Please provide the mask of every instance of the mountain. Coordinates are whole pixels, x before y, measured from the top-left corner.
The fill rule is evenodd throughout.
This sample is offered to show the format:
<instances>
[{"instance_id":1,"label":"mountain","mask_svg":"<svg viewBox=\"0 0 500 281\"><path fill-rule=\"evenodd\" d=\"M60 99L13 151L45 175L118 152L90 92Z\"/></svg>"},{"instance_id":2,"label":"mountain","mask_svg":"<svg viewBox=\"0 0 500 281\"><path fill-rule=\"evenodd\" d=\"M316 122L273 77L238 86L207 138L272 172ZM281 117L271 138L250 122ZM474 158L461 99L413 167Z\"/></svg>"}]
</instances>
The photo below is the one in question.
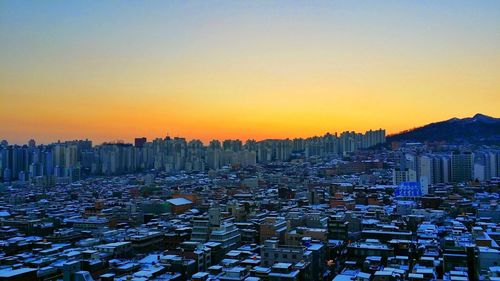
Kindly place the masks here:
<instances>
[{"instance_id":1,"label":"mountain","mask_svg":"<svg viewBox=\"0 0 500 281\"><path fill-rule=\"evenodd\" d=\"M460 119L461 118L454 118L444 121L433 123L420 127L398 133L387 137L387 142L398 141L432 142L435 141L444 141L452 143L496 144L500 144L500 118L496 118L481 114L477 114L472 117Z\"/></svg>"}]
</instances>

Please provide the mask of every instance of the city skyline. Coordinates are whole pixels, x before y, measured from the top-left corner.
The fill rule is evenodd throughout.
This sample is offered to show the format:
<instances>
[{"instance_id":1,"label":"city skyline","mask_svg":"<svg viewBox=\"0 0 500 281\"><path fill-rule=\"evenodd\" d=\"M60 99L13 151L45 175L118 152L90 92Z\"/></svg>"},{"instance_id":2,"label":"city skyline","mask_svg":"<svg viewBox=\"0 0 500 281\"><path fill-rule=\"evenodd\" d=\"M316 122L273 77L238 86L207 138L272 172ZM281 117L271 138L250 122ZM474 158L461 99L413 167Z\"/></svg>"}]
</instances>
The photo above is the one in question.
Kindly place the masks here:
<instances>
[{"instance_id":1,"label":"city skyline","mask_svg":"<svg viewBox=\"0 0 500 281\"><path fill-rule=\"evenodd\" d=\"M10 145L27 145L33 141L34 141L36 145L49 145L59 143L78 141L91 141L93 145L112 144L132 144L139 139L143 138L148 142L160 139L166 139L170 138L172 139L179 138L188 141L201 141L204 146L208 146L212 141L217 141L221 142L226 140L233 141L240 141L244 143L248 141L254 141L259 142L279 140L310 139L320 137L324 137L329 135L337 137L345 133L365 134L371 132L383 131L385 135L386 130L382 128L372 129L364 131L358 131L348 130L340 132L326 132L322 134L298 137L290 138L271 138L261 139L249 138L245 139L237 138L214 138L206 140L199 138L190 138L183 136L176 136L170 135L151 137L151 138L144 136L136 136L131 139L110 139L103 141L96 141L88 137L85 137L77 139L58 139L53 141L41 142L34 138L30 138L24 142L11 142L7 139L0 139L0 141L6 141Z\"/></svg>"},{"instance_id":2,"label":"city skyline","mask_svg":"<svg viewBox=\"0 0 500 281\"><path fill-rule=\"evenodd\" d=\"M478 112L499 117L500 65L498 27L500 23L500 4L496 1L440 1L357 3L339 1L310 3L298 2L204 2L150 2L146 5L130 2L62 2L10 1L0 3L0 91L0 136L14 143L24 143L32 138L44 143L64 139L90 138L98 142L120 139L130 140L137 136L155 137L169 135L203 139L259 139L304 137L348 130L365 131L371 128L386 128L389 134L449 118L471 116Z\"/></svg>"},{"instance_id":3,"label":"city skyline","mask_svg":"<svg viewBox=\"0 0 500 281\"><path fill-rule=\"evenodd\" d=\"M417 1L287 0L141 0L51 0L0 0L0 281L483 281L500 281L500 0L421 0Z\"/></svg>"}]
</instances>

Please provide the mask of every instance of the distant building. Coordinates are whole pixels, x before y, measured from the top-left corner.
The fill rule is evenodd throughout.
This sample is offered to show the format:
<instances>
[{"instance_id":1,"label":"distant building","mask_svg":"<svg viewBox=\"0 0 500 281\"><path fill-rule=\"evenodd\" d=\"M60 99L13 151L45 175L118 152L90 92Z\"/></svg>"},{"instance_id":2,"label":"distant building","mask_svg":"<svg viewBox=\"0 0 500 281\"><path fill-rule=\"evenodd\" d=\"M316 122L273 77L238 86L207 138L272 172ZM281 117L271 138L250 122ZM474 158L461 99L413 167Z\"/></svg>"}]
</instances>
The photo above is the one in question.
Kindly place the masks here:
<instances>
[{"instance_id":1,"label":"distant building","mask_svg":"<svg viewBox=\"0 0 500 281\"><path fill-rule=\"evenodd\" d=\"M32 268L19 268L15 269L11 268L3 268L5 269L0 269L0 281L16 281L33 280L37 280L37 270Z\"/></svg>"},{"instance_id":2,"label":"distant building","mask_svg":"<svg viewBox=\"0 0 500 281\"><path fill-rule=\"evenodd\" d=\"M395 193L394 191L394 196L398 198L413 199L411 198L421 197L423 192L422 193L422 188L418 182L401 182L396 188Z\"/></svg>"},{"instance_id":3,"label":"distant building","mask_svg":"<svg viewBox=\"0 0 500 281\"><path fill-rule=\"evenodd\" d=\"M471 152L464 152L454 151L451 155L451 178L452 182L467 182L473 180L474 154Z\"/></svg>"},{"instance_id":4,"label":"distant building","mask_svg":"<svg viewBox=\"0 0 500 281\"><path fill-rule=\"evenodd\" d=\"M134 145L136 147L142 148L147 141L146 137L141 137L139 138L135 138Z\"/></svg>"},{"instance_id":5,"label":"distant building","mask_svg":"<svg viewBox=\"0 0 500 281\"><path fill-rule=\"evenodd\" d=\"M393 183L394 185L398 185L402 183L403 182L413 182L417 181L417 175L415 170L407 168L405 169L395 168L397 169L393 169Z\"/></svg>"},{"instance_id":6,"label":"distant building","mask_svg":"<svg viewBox=\"0 0 500 281\"><path fill-rule=\"evenodd\" d=\"M179 214L183 213L192 208L193 204L193 202L187 199L180 197L181 198L176 198L167 200L166 202L169 204L171 212L175 214Z\"/></svg>"}]
</instances>

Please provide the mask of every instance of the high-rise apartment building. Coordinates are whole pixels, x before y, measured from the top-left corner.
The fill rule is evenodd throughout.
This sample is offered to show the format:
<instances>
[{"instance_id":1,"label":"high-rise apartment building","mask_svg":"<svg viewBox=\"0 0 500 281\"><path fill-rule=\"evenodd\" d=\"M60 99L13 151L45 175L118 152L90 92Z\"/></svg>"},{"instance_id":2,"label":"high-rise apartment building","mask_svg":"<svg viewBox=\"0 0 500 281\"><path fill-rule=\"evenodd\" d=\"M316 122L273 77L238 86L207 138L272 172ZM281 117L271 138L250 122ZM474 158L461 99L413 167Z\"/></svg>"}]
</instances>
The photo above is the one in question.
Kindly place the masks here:
<instances>
[{"instance_id":1,"label":"high-rise apartment building","mask_svg":"<svg viewBox=\"0 0 500 281\"><path fill-rule=\"evenodd\" d=\"M472 152L466 151L454 151L451 155L451 181L456 183L459 182L465 182L473 180L473 175L474 155Z\"/></svg>"}]
</instances>

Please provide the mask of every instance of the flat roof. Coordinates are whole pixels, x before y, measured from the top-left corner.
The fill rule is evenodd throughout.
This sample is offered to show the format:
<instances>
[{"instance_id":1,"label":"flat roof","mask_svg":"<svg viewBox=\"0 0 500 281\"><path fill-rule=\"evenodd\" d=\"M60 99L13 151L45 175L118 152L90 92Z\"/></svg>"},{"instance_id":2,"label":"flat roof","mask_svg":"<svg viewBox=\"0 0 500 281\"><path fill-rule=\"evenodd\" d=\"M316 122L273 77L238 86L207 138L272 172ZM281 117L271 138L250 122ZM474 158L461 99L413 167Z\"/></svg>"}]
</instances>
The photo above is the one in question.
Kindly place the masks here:
<instances>
[{"instance_id":1,"label":"flat roof","mask_svg":"<svg viewBox=\"0 0 500 281\"><path fill-rule=\"evenodd\" d=\"M0 277L7 278L22 274L37 271L36 269L30 268L22 268L16 269L8 268L6 269L1 269L0 272Z\"/></svg>"},{"instance_id":2,"label":"flat roof","mask_svg":"<svg viewBox=\"0 0 500 281\"><path fill-rule=\"evenodd\" d=\"M176 198L167 200L170 204L177 205L185 205L192 204L193 202L187 199L180 197L178 198Z\"/></svg>"}]
</instances>

